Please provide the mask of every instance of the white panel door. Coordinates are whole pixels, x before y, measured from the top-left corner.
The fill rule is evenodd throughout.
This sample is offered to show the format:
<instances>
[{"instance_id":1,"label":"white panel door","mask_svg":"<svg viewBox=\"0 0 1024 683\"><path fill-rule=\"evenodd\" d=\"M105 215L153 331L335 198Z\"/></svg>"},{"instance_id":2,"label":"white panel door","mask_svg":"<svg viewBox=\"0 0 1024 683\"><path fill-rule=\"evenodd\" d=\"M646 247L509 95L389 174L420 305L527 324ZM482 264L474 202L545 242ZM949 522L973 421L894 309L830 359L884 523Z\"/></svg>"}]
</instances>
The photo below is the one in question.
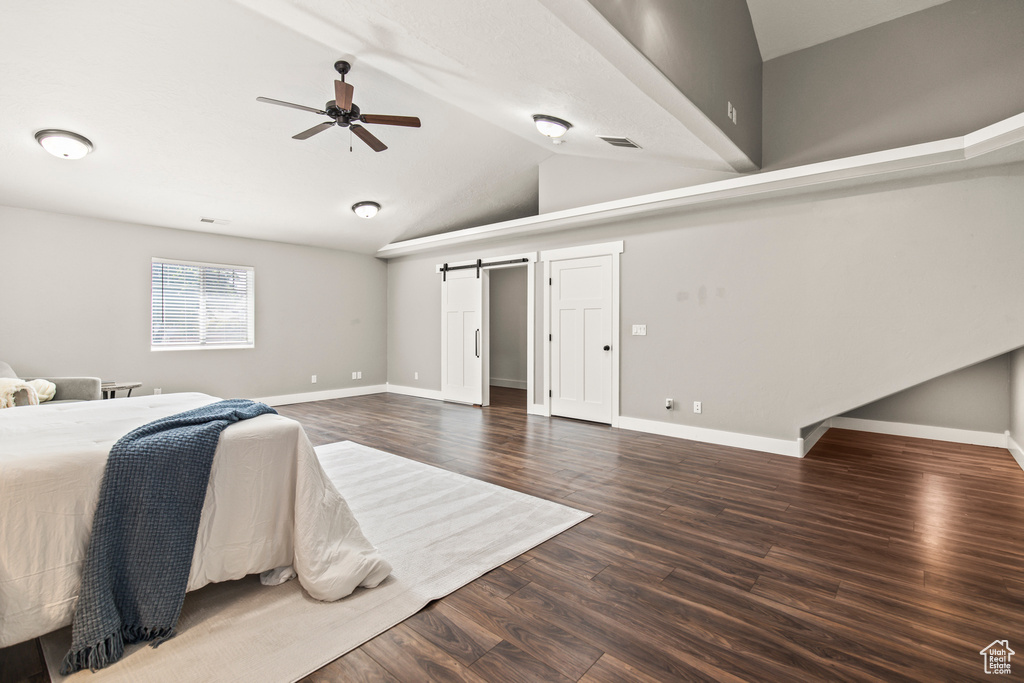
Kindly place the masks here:
<instances>
[{"instance_id":1,"label":"white panel door","mask_svg":"<svg viewBox=\"0 0 1024 683\"><path fill-rule=\"evenodd\" d=\"M487 278L486 270L478 277L476 268L448 272L442 283L442 397L446 400L486 406L485 385L488 379L484 370L486 306L485 290Z\"/></svg>"},{"instance_id":2,"label":"white panel door","mask_svg":"<svg viewBox=\"0 0 1024 683\"><path fill-rule=\"evenodd\" d=\"M612 318L612 255L583 258L551 262L551 414L605 423L612 422L612 358L611 345L613 341Z\"/></svg>"}]
</instances>

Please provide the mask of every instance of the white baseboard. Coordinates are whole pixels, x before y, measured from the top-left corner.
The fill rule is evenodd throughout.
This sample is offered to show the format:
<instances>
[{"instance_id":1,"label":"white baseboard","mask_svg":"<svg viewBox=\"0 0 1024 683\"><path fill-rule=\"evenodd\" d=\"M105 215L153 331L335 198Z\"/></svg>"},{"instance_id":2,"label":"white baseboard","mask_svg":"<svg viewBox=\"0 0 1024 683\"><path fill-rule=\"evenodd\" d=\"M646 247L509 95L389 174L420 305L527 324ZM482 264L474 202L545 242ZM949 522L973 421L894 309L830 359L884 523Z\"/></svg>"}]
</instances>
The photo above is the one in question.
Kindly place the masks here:
<instances>
[{"instance_id":1,"label":"white baseboard","mask_svg":"<svg viewBox=\"0 0 1024 683\"><path fill-rule=\"evenodd\" d=\"M276 406L358 396L382 393L387 391L386 385L372 385L363 387L353 387L275 396L254 399L272 406Z\"/></svg>"},{"instance_id":2,"label":"white baseboard","mask_svg":"<svg viewBox=\"0 0 1024 683\"><path fill-rule=\"evenodd\" d=\"M436 390L392 384L386 384L386 392L393 393L415 397L436 400L443 400L443 396L441 390Z\"/></svg>"},{"instance_id":3,"label":"white baseboard","mask_svg":"<svg viewBox=\"0 0 1024 683\"><path fill-rule=\"evenodd\" d=\"M544 404L535 404L527 406L527 414L533 415L537 415L541 416L550 417L549 411Z\"/></svg>"},{"instance_id":4,"label":"white baseboard","mask_svg":"<svg viewBox=\"0 0 1024 683\"><path fill-rule=\"evenodd\" d=\"M1007 448L1007 435L1003 433L994 433L962 429L864 419L839 416L830 419L832 427L885 434L985 446Z\"/></svg>"},{"instance_id":5,"label":"white baseboard","mask_svg":"<svg viewBox=\"0 0 1024 683\"><path fill-rule=\"evenodd\" d=\"M516 389L527 390L527 380L504 379L491 377L490 384L493 386Z\"/></svg>"},{"instance_id":6,"label":"white baseboard","mask_svg":"<svg viewBox=\"0 0 1024 683\"><path fill-rule=\"evenodd\" d=\"M803 457L801 440L791 440L772 438L657 421L623 416L618 419L618 428L709 443L796 457Z\"/></svg>"},{"instance_id":7,"label":"white baseboard","mask_svg":"<svg viewBox=\"0 0 1024 683\"><path fill-rule=\"evenodd\" d=\"M800 451L802 456L806 456L822 436L827 432L831 425L831 419L826 419L804 439L798 439L801 443Z\"/></svg>"},{"instance_id":8,"label":"white baseboard","mask_svg":"<svg viewBox=\"0 0 1024 683\"><path fill-rule=\"evenodd\" d=\"M1010 453L1021 468L1024 469L1024 450L1012 437L1009 432L1006 433L1007 447Z\"/></svg>"}]
</instances>

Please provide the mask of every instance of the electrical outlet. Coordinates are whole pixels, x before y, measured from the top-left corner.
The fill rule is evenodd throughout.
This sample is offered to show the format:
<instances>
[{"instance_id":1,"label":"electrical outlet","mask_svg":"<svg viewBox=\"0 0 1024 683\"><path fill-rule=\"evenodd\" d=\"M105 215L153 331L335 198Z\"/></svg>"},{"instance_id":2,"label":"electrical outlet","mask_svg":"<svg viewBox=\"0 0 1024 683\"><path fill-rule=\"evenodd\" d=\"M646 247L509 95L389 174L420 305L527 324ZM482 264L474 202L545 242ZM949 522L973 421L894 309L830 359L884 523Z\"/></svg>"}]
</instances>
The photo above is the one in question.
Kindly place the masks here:
<instances>
[{"instance_id":1,"label":"electrical outlet","mask_svg":"<svg viewBox=\"0 0 1024 683\"><path fill-rule=\"evenodd\" d=\"M352 374L352 379L357 379L357 372L353 371Z\"/></svg>"},{"instance_id":2,"label":"electrical outlet","mask_svg":"<svg viewBox=\"0 0 1024 683\"><path fill-rule=\"evenodd\" d=\"M414 372L414 380L418 380L418 372Z\"/></svg>"},{"instance_id":3,"label":"electrical outlet","mask_svg":"<svg viewBox=\"0 0 1024 683\"><path fill-rule=\"evenodd\" d=\"M645 336L647 333L647 329L645 324L643 325L632 325L632 336Z\"/></svg>"},{"instance_id":4,"label":"electrical outlet","mask_svg":"<svg viewBox=\"0 0 1024 683\"><path fill-rule=\"evenodd\" d=\"M700 401L694 401L693 404L693 412L696 414L701 414L702 412L702 402Z\"/></svg>"},{"instance_id":5,"label":"electrical outlet","mask_svg":"<svg viewBox=\"0 0 1024 683\"><path fill-rule=\"evenodd\" d=\"M735 126L737 123L737 111L735 107L729 101L727 104L727 116L732 122Z\"/></svg>"},{"instance_id":6,"label":"electrical outlet","mask_svg":"<svg viewBox=\"0 0 1024 683\"><path fill-rule=\"evenodd\" d=\"M316 382L317 384L317 375L313 374L311 377L311 383L315 384Z\"/></svg>"},{"instance_id":7,"label":"electrical outlet","mask_svg":"<svg viewBox=\"0 0 1024 683\"><path fill-rule=\"evenodd\" d=\"M159 388L154 388L154 392L153 390L154 395L161 395L162 393L162 388L157 387Z\"/></svg>"},{"instance_id":8,"label":"electrical outlet","mask_svg":"<svg viewBox=\"0 0 1024 683\"><path fill-rule=\"evenodd\" d=\"M361 371L357 371L356 374L356 379L362 379L362 376Z\"/></svg>"},{"instance_id":9,"label":"electrical outlet","mask_svg":"<svg viewBox=\"0 0 1024 683\"><path fill-rule=\"evenodd\" d=\"M665 408L669 410L673 410L673 399L671 398L666 398L665 401Z\"/></svg>"}]
</instances>

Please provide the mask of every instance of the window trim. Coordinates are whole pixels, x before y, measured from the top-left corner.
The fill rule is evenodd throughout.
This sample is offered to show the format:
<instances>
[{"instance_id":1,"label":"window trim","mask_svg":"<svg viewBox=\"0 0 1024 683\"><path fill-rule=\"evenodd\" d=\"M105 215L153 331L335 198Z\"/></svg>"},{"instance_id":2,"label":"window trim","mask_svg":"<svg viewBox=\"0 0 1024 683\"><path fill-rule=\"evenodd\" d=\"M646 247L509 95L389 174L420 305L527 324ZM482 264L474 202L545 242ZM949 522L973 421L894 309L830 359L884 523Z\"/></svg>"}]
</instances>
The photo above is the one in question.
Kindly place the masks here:
<instances>
[{"instance_id":1,"label":"window trim","mask_svg":"<svg viewBox=\"0 0 1024 683\"><path fill-rule=\"evenodd\" d=\"M152 257L149 270L150 290L149 306L150 310L150 352L179 351L228 350L255 349L255 267L245 265L229 264L156 257ZM196 343L198 344L174 345L165 344L153 345L153 265L157 263L164 263L173 265L194 266L203 268L241 270L247 271L249 279L247 297L247 335L250 341L246 343L214 344Z\"/></svg>"}]
</instances>

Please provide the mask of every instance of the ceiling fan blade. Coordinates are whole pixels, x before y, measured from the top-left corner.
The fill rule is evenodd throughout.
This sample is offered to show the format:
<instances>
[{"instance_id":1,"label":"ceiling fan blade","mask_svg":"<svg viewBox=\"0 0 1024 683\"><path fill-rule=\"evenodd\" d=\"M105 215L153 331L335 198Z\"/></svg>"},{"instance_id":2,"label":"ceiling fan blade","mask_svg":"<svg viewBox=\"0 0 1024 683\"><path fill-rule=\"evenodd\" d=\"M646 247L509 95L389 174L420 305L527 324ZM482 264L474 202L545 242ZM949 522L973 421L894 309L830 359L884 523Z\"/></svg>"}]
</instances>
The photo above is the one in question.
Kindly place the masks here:
<instances>
[{"instance_id":1,"label":"ceiling fan blade","mask_svg":"<svg viewBox=\"0 0 1024 683\"><path fill-rule=\"evenodd\" d=\"M379 115L368 114L360 116L360 120L365 123L412 127L421 127L420 121L417 117L403 116Z\"/></svg>"},{"instance_id":2,"label":"ceiling fan blade","mask_svg":"<svg viewBox=\"0 0 1024 683\"><path fill-rule=\"evenodd\" d=\"M322 115L326 114L325 111L301 105L264 97L256 97L257 101L267 103L279 105L306 111Z\"/></svg>"},{"instance_id":3,"label":"ceiling fan blade","mask_svg":"<svg viewBox=\"0 0 1024 683\"><path fill-rule=\"evenodd\" d=\"M372 149L376 152L381 152L389 148L365 128L357 124L354 124L349 127L353 133L361 139Z\"/></svg>"},{"instance_id":4,"label":"ceiling fan blade","mask_svg":"<svg viewBox=\"0 0 1024 683\"><path fill-rule=\"evenodd\" d=\"M335 121L331 121L327 122L324 122L293 136L293 139L304 140L325 130L335 125Z\"/></svg>"},{"instance_id":5,"label":"ceiling fan blade","mask_svg":"<svg viewBox=\"0 0 1024 683\"><path fill-rule=\"evenodd\" d=\"M352 85L336 79L335 84L335 101L337 106L343 110L351 110L352 106L352 101L354 89Z\"/></svg>"}]
</instances>

